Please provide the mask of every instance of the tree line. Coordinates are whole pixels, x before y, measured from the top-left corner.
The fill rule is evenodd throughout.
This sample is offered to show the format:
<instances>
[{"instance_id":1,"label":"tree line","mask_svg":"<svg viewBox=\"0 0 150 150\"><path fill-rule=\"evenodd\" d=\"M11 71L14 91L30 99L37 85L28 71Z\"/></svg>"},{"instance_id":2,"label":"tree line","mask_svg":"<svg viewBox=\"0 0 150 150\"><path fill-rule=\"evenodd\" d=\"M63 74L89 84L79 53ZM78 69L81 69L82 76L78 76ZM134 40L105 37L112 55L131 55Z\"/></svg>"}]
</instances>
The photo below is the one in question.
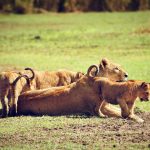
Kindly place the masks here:
<instances>
[{"instance_id":1,"label":"tree line","mask_svg":"<svg viewBox=\"0 0 150 150\"><path fill-rule=\"evenodd\" d=\"M40 13L48 11L59 12L75 12L79 11L83 12L96 11L131 11L146 10L150 9L150 0L0 0L0 11L3 12L12 13L10 12L22 14L27 13Z\"/></svg>"}]
</instances>

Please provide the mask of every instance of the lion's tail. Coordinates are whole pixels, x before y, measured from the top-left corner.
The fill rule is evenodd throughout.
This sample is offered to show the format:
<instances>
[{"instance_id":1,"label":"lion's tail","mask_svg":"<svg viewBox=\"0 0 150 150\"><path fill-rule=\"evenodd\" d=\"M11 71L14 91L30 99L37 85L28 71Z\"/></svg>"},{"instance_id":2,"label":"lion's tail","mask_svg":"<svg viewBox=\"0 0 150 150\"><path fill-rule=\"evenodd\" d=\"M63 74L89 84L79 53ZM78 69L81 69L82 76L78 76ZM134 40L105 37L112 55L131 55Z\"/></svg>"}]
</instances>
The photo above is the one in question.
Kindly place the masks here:
<instances>
[{"instance_id":1,"label":"lion's tail","mask_svg":"<svg viewBox=\"0 0 150 150\"><path fill-rule=\"evenodd\" d=\"M35 77L35 71L34 73L33 69L29 68L25 68L25 70L30 70L32 74L32 76L28 79L33 80Z\"/></svg>"}]
</instances>

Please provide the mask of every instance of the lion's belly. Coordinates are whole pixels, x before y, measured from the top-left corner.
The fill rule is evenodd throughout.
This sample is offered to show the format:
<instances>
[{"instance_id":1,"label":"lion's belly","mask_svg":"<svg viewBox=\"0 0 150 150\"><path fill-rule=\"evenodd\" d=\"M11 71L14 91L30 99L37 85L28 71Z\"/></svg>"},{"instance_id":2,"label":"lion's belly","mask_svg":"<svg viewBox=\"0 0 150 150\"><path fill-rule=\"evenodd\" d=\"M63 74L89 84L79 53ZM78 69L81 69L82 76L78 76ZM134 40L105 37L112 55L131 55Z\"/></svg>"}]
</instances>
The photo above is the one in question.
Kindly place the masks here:
<instances>
[{"instance_id":1,"label":"lion's belly","mask_svg":"<svg viewBox=\"0 0 150 150\"><path fill-rule=\"evenodd\" d=\"M111 104L117 105L118 103L116 99L112 98L105 98L106 101Z\"/></svg>"},{"instance_id":2,"label":"lion's belly","mask_svg":"<svg viewBox=\"0 0 150 150\"><path fill-rule=\"evenodd\" d=\"M54 97L50 98L51 97L47 98L43 99L45 100L39 99L39 100L35 98L36 99L20 101L19 100L18 107L19 114L25 115L29 114L40 115L48 115L52 116L65 115L75 114L88 112L88 109L85 104L81 101L80 102L73 100L75 101L73 101L67 97L66 98L66 99L62 97L62 99L57 98L57 99Z\"/></svg>"}]
</instances>

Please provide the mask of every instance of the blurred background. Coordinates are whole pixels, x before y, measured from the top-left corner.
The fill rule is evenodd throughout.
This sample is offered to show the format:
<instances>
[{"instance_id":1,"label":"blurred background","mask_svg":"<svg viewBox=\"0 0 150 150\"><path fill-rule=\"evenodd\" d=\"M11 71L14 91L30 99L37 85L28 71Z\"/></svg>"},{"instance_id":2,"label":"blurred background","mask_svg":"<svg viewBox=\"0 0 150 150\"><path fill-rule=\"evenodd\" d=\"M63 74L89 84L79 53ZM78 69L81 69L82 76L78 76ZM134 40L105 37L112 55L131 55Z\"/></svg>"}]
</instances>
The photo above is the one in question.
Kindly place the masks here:
<instances>
[{"instance_id":1,"label":"blurred background","mask_svg":"<svg viewBox=\"0 0 150 150\"><path fill-rule=\"evenodd\" d=\"M150 0L0 0L0 70L14 67L17 68L32 67L39 70L56 70L62 68L78 71L86 72L87 68L92 64L99 63L100 60L105 57L113 61L122 65L126 69L132 79L134 78L150 80L149 76L150 72L148 68L150 63L149 59L150 55ZM24 14L26 15L19 15Z\"/></svg>"},{"instance_id":2,"label":"blurred background","mask_svg":"<svg viewBox=\"0 0 150 150\"><path fill-rule=\"evenodd\" d=\"M129 75L129 79L136 79L150 82L150 0L0 0L0 72L6 70L24 69L26 67L30 67L36 70L51 70L66 69L76 71L80 71L86 73L89 66L93 64L99 64L102 58L106 58L115 63L119 64ZM75 146L74 150L93 149L131 149L149 149L150 145L150 134L148 129L149 125L149 113L146 114L147 118L142 118L148 121L144 124L138 124L133 126L129 123L127 128L126 121L116 120L116 122L109 120L101 126L100 123L104 120L97 117L91 118L57 117L12 117L5 119L1 119L0 124L0 149L14 150L31 149L36 150L47 149L54 150L62 149L72 150ZM136 105L140 111L150 111L150 102L142 103L138 100ZM101 131L106 131L105 134ZM117 127L115 123L118 123Z\"/></svg>"},{"instance_id":3,"label":"blurred background","mask_svg":"<svg viewBox=\"0 0 150 150\"><path fill-rule=\"evenodd\" d=\"M3 12L9 13L10 12L18 13L21 14L34 12L32 13L40 13L48 11L59 12L76 12L80 11L84 12L93 11L129 11L146 10L150 9L150 0L0 0L0 11Z\"/></svg>"}]
</instances>

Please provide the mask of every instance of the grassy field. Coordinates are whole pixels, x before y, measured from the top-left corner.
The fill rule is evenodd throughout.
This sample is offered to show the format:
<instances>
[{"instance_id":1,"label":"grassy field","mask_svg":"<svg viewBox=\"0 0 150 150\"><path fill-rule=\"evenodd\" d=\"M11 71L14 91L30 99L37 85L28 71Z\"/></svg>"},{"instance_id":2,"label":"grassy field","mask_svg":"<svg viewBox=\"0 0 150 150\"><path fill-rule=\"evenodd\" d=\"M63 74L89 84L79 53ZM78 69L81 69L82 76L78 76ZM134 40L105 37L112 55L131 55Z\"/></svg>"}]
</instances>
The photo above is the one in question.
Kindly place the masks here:
<instances>
[{"instance_id":1,"label":"grassy field","mask_svg":"<svg viewBox=\"0 0 150 150\"><path fill-rule=\"evenodd\" d=\"M98 63L104 57L120 64L128 73L130 79L138 79L148 81L150 81L150 11L145 12L111 13L89 13L61 14L49 13L51 14L29 15L0 15L0 70L5 70L14 67L18 68L31 67L38 70L56 70L62 68L78 71L86 72L87 68L92 64ZM19 117L3 119L0 120L0 149L68 149L110 149L114 148L131 149L148 149L150 141L134 142L130 141L120 142L113 139L108 144L107 141L100 140L102 136L103 131L99 132L97 127L107 122L106 120L94 117L88 118L83 116L79 117L65 117ZM137 102L137 106L143 111L150 111L150 103L143 103ZM119 131L115 132L111 130L107 132L107 138L115 134ZM35 38L40 35L40 39ZM133 122L129 122L129 124L134 124ZM111 118L107 120L111 122Z\"/></svg>"}]
</instances>

